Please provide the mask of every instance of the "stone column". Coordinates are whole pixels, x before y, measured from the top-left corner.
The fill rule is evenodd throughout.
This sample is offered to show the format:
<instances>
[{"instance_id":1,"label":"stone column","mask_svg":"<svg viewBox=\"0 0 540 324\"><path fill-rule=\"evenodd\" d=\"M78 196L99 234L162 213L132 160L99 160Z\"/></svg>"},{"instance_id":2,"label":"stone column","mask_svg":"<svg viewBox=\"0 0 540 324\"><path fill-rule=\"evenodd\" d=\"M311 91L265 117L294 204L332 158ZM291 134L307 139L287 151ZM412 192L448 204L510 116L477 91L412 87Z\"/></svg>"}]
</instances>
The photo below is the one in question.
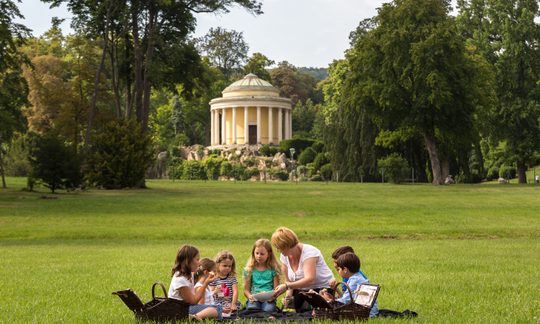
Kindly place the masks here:
<instances>
[{"instance_id":1,"label":"stone column","mask_svg":"<svg viewBox=\"0 0 540 324\"><path fill-rule=\"evenodd\" d=\"M236 127L236 113L237 107L233 107L232 110L232 143L230 144L237 144L236 136L237 132Z\"/></svg>"},{"instance_id":2,"label":"stone column","mask_svg":"<svg viewBox=\"0 0 540 324\"><path fill-rule=\"evenodd\" d=\"M244 107L244 144L249 144L249 133L248 114L248 106Z\"/></svg>"},{"instance_id":3,"label":"stone column","mask_svg":"<svg viewBox=\"0 0 540 324\"><path fill-rule=\"evenodd\" d=\"M257 126L257 144L260 144L261 142L261 124L260 126L261 120L261 108L259 105L257 108L257 122L256 120Z\"/></svg>"},{"instance_id":4,"label":"stone column","mask_svg":"<svg viewBox=\"0 0 540 324\"><path fill-rule=\"evenodd\" d=\"M226 110L224 107L222 110L222 127L221 131L222 135L222 145L226 145Z\"/></svg>"},{"instance_id":5,"label":"stone column","mask_svg":"<svg viewBox=\"0 0 540 324\"><path fill-rule=\"evenodd\" d=\"M210 145L213 146L214 144L214 112L211 108L210 115L211 113L211 121L210 130L211 130Z\"/></svg>"},{"instance_id":6,"label":"stone column","mask_svg":"<svg viewBox=\"0 0 540 324\"><path fill-rule=\"evenodd\" d=\"M286 108L284 112L285 116L284 126L285 130L285 139L289 139L289 126L288 128L289 122L289 112Z\"/></svg>"},{"instance_id":7,"label":"stone column","mask_svg":"<svg viewBox=\"0 0 540 324\"><path fill-rule=\"evenodd\" d=\"M219 145L220 132L219 115L219 111L216 109L214 109L214 131L214 141L215 145Z\"/></svg>"},{"instance_id":8,"label":"stone column","mask_svg":"<svg viewBox=\"0 0 540 324\"><path fill-rule=\"evenodd\" d=\"M290 109L289 112L289 138L292 138L292 109Z\"/></svg>"},{"instance_id":9,"label":"stone column","mask_svg":"<svg viewBox=\"0 0 540 324\"><path fill-rule=\"evenodd\" d=\"M283 139L283 117L282 108L278 108L278 140L280 143Z\"/></svg>"},{"instance_id":10,"label":"stone column","mask_svg":"<svg viewBox=\"0 0 540 324\"><path fill-rule=\"evenodd\" d=\"M268 117L269 121L268 126L268 144L273 144L273 120L272 111L272 107L268 107Z\"/></svg>"}]
</instances>

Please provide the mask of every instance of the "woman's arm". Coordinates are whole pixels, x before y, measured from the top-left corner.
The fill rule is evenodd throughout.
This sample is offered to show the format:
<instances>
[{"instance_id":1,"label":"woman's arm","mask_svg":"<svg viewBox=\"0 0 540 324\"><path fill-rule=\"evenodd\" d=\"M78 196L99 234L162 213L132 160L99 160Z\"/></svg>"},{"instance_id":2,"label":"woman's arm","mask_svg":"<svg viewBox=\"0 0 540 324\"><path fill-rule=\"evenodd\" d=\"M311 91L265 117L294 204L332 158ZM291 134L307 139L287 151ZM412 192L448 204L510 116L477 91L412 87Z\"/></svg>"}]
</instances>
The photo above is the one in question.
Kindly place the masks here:
<instances>
[{"instance_id":1,"label":"woman's arm","mask_svg":"<svg viewBox=\"0 0 540 324\"><path fill-rule=\"evenodd\" d=\"M317 257L313 257L304 260L303 266L304 278L297 281L287 283L289 289L294 289L307 288L315 282L316 276L316 267Z\"/></svg>"},{"instance_id":2,"label":"woman's arm","mask_svg":"<svg viewBox=\"0 0 540 324\"><path fill-rule=\"evenodd\" d=\"M285 283L281 284L278 285L274 287L274 293L273 298L277 298L277 297L285 292L288 288L287 284L286 283L288 276L288 270L287 265L283 264L281 265L282 271L282 273L284 277Z\"/></svg>"}]
</instances>

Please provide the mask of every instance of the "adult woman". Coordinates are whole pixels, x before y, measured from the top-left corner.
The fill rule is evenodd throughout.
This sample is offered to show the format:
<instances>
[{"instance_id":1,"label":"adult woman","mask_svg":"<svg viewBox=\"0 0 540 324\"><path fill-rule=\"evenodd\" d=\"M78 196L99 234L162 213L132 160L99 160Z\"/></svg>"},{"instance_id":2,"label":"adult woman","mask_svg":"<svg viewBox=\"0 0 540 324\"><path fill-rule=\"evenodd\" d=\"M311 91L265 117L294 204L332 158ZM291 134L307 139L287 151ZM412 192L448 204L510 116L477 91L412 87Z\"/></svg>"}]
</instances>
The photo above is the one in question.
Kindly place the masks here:
<instances>
[{"instance_id":1,"label":"adult woman","mask_svg":"<svg viewBox=\"0 0 540 324\"><path fill-rule=\"evenodd\" d=\"M279 227L273 234L271 240L272 244L281 252L280 256L280 260L282 264L282 272L285 278L285 283L278 285L274 290L274 298L286 292L285 300L284 304L288 304L292 298L296 312L301 312L307 309L303 295L299 294L302 290L312 290L319 291L324 288L329 288L329 282L333 277L331 270L325 262L320 250L309 244L300 243L296 234L291 230L285 227Z\"/></svg>"}]
</instances>

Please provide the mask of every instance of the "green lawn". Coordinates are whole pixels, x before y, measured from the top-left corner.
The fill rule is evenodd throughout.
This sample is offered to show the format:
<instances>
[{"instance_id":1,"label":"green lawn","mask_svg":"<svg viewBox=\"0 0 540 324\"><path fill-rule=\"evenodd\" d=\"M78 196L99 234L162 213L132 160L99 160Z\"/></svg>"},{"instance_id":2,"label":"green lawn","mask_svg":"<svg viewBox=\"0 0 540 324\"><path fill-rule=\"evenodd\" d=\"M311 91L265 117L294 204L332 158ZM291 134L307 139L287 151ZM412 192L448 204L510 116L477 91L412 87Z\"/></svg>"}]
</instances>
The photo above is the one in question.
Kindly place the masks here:
<instances>
[{"instance_id":1,"label":"green lawn","mask_svg":"<svg viewBox=\"0 0 540 324\"><path fill-rule=\"evenodd\" d=\"M287 226L295 230L302 241L320 247L329 262L332 249L343 244L353 245L362 260L362 268L372 282L381 284L379 307L398 310L411 309L419 313L418 322L540 322L540 188L532 185L456 185L452 186L324 183L178 182L148 181L149 190L89 191L51 195L43 188L33 193L21 191L26 179L8 178L9 189L0 191L0 322L133 322L133 315L111 291L132 287L145 301L151 297L150 288L154 280L169 284L171 267L178 246L186 242L198 246L202 255L212 257L221 249L233 251L239 268L245 264L253 242L260 237L268 237L277 226Z\"/></svg>"}]
</instances>

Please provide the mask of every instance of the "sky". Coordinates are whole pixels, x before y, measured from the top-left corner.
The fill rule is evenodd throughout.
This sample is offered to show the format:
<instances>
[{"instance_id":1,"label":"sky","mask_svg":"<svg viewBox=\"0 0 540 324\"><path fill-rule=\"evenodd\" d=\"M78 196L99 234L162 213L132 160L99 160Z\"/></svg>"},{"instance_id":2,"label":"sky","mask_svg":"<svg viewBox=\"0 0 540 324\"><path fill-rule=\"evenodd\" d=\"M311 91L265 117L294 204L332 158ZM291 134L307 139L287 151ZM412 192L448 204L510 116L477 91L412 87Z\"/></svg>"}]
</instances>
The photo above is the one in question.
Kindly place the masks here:
<instances>
[{"instance_id":1,"label":"sky","mask_svg":"<svg viewBox=\"0 0 540 324\"><path fill-rule=\"evenodd\" d=\"M235 30L243 33L244 39L249 46L250 55L256 52L260 52L276 62L286 61L298 67L326 67L335 59L340 59L344 57L344 51L349 48L349 35L358 25L361 20L377 15L376 9L388 0L262 0L264 14L256 16L239 7L233 7L230 13L221 15L209 14L197 14L197 28L193 36L198 37L204 36L212 26ZM22 22L33 31L34 36L39 36L49 28L52 17L67 18L62 27L64 33L70 33L69 24L70 15L66 8L53 9L38 0L24 0L18 5L25 18Z\"/></svg>"}]
</instances>

